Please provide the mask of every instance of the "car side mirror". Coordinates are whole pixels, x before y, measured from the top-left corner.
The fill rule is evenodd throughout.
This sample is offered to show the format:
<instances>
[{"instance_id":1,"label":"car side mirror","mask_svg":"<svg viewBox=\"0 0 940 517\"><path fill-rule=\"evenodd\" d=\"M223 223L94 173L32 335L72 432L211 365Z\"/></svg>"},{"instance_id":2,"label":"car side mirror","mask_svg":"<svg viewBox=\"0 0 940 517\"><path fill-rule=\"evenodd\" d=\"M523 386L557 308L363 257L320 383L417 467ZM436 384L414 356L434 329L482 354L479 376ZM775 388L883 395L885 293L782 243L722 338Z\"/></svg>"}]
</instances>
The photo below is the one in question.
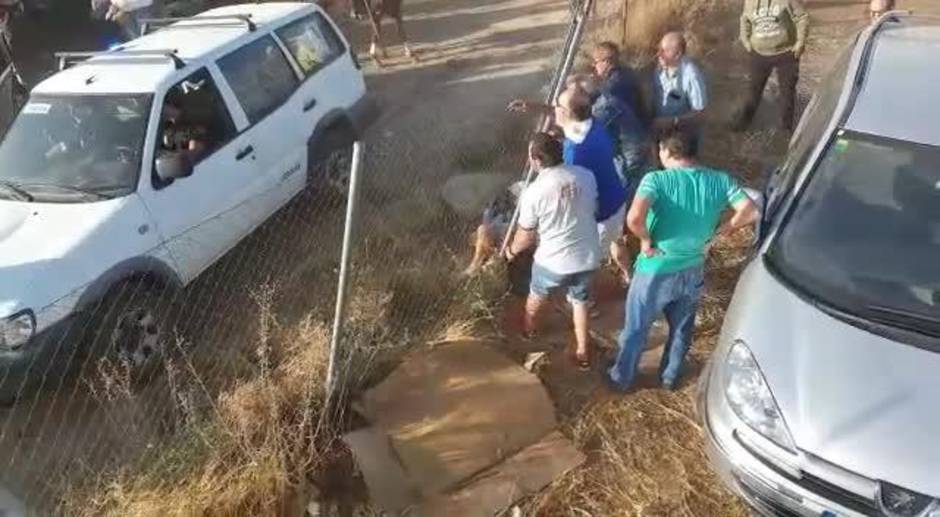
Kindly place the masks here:
<instances>
[{"instance_id":1,"label":"car side mirror","mask_svg":"<svg viewBox=\"0 0 940 517\"><path fill-rule=\"evenodd\" d=\"M188 177L192 175L193 171L193 166L185 153L177 152L173 153L167 153L161 156L156 159L156 173L160 180L167 182Z\"/></svg>"},{"instance_id":2,"label":"car side mirror","mask_svg":"<svg viewBox=\"0 0 940 517\"><path fill-rule=\"evenodd\" d=\"M755 223L755 245L758 245L762 240L763 236L765 207L766 205L766 197L764 193L759 190L745 187L743 189L745 193L752 201L760 214Z\"/></svg>"}]
</instances>

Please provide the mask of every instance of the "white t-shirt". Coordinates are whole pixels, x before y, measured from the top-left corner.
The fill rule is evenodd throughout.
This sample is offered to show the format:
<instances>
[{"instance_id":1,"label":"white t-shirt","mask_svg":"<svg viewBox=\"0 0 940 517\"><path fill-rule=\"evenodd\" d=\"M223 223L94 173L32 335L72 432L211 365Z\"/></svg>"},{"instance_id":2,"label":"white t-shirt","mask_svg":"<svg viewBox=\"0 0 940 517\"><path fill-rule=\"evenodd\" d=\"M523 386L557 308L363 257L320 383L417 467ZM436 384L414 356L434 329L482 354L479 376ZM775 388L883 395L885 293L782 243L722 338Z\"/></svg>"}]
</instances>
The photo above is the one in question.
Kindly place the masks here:
<instances>
[{"instance_id":1,"label":"white t-shirt","mask_svg":"<svg viewBox=\"0 0 940 517\"><path fill-rule=\"evenodd\" d=\"M594 270L599 266L600 258L598 232L595 217L597 206L597 188L594 176L589 170L576 166L561 165L542 170L521 196L519 226L524 229L537 231L539 242L534 255L534 263L556 274L570 274Z\"/></svg>"}]
</instances>

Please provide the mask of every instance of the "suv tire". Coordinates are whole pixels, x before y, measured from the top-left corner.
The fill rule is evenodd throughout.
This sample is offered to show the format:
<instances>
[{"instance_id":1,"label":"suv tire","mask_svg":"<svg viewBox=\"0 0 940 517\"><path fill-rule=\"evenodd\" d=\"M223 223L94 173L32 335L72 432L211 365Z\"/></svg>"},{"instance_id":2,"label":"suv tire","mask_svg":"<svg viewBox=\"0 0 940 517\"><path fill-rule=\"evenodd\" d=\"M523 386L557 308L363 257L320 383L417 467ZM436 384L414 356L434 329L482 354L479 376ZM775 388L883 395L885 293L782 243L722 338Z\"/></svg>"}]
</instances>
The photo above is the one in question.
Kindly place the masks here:
<instances>
[{"instance_id":1,"label":"suv tire","mask_svg":"<svg viewBox=\"0 0 940 517\"><path fill-rule=\"evenodd\" d=\"M352 152L352 147L355 137L352 131L341 126L335 126L326 132L323 138L315 143L312 141L309 149L308 170L308 186L316 188L320 182L324 183L331 192L344 195L348 192L351 172Z\"/></svg>"},{"instance_id":2,"label":"suv tire","mask_svg":"<svg viewBox=\"0 0 940 517\"><path fill-rule=\"evenodd\" d=\"M172 292L146 279L136 279L123 282L111 290L111 294L99 308L99 316L95 317L95 325L91 349L93 354L115 360L130 369L136 378L149 377L160 364L170 345L172 322Z\"/></svg>"}]
</instances>

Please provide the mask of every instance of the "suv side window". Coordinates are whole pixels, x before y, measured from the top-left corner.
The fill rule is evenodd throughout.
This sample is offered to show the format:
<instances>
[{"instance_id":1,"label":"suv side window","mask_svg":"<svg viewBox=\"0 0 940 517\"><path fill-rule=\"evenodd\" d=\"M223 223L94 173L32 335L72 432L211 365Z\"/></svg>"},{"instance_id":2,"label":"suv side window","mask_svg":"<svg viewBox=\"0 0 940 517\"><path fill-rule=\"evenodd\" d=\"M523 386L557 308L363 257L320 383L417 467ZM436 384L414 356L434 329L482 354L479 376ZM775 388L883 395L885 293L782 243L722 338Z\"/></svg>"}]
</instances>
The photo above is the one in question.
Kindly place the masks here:
<instances>
[{"instance_id":1,"label":"suv side window","mask_svg":"<svg viewBox=\"0 0 940 517\"><path fill-rule=\"evenodd\" d=\"M223 98L209 72L206 68L202 68L169 89L164 99L161 114L155 158L172 153L185 153L194 165L221 148L235 137L237 131ZM161 181L154 176L155 185Z\"/></svg>"},{"instance_id":2,"label":"suv side window","mask_svg":"<svg viewBox=\"0 0 940 517\"><path fill-rule=\"evenodd\" d=\"M309 77L341 55L345 50L343 43L325 18L319 12L291 23L276 31L277 35L283 42L302 70L305 77Z\"/></svg>"},{"instance_id":3,"label":"suv side window","mask_svg":"<svg viewBox=\"0 0 940 517\"><path fill-rule=\"evenodd\" d=\"M268 35L254 41L217 61L223 75L235 94L246 114L250 123L255 124L274 111L290 97L298 85L299 80L284 54L272 36Z\"/></svg>"},{"instance_id":4,"label":"suv side window","mask_svg":"<svg viewBox=\"0 0 940 517\"><path fill-rule=\"evenodd\" d=\"M773 217L785 198L790 195L797 179L807 164L820 140L826 137L826 133L839 102L854 47L852 44L838 58L831 72L822 83L807 108L804 122L788 151L786 160L780 170L770 179L766 215Z\"/></svg>"}]
</instances>

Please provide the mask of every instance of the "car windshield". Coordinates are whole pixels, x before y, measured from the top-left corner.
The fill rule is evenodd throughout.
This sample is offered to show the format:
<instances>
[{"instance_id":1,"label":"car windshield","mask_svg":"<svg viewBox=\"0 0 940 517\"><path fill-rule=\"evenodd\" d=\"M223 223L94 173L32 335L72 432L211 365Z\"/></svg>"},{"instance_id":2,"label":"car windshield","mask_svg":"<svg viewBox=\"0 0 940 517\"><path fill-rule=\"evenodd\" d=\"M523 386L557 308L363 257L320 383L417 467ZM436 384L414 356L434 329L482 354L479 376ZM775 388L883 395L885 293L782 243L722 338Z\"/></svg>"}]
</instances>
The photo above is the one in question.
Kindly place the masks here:
<instances>
[{"instance_id":1,"label":"car windshield","mask_svg":"<svg viewBox=\"0 0 940 517\"><path fill-rule=\"evenodd\" d=\"M788 217L768 255L773 267L801 290L835 308L866 320L932 336L940 336L940 154L940 148L843 131L836 136Z\"/></svg>"},{"instance_id":2,"label":"car windshield","mask_svg":"<svg viewBox=\"0 0 940 517\"><path fill-rule=\"evenodd\" d=\"M26 199L40 201L76 202L126 195L134 191L137 183L151 100L149 95L103 95L99 96L50 96L34 97L24 106L0 144L0 197L10 196L11 189Z\"/></svg>"}]
</instances>

